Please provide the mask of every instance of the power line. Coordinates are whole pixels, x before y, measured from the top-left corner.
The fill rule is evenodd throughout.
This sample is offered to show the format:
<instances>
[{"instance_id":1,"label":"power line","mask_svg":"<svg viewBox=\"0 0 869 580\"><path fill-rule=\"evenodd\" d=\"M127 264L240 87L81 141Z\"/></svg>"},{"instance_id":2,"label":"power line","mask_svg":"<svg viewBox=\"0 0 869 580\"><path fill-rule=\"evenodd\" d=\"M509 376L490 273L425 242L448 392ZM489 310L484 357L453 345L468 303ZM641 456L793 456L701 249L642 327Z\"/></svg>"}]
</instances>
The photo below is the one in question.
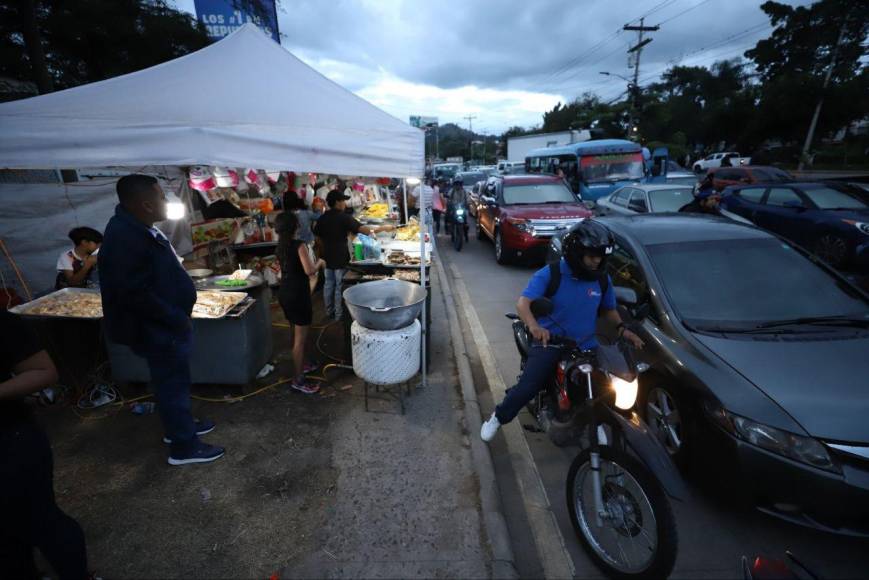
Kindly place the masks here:
<instances>
[{"instance_id":1,"label":"power line","mask_svg":"<svg viewBox=\"0 0 869 580\"><path fill-rule=\"evenodd\" d=\"M683 16L688 13L701 6L711 1L712 0L702 0L702 1L687 9L659 23L659 26L661 26Z\"/></svg>"}]
</instances>

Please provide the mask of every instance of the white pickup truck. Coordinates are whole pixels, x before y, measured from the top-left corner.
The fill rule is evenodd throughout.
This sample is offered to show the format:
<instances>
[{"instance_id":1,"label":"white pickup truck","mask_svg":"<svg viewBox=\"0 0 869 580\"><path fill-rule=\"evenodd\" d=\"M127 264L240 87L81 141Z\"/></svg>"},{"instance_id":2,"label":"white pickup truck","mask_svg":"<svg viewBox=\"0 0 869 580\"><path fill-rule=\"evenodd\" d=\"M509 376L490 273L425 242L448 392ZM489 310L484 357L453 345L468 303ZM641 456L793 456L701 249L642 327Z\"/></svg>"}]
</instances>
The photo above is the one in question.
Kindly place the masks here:
<instances>
[{"instance_id":1,"label":"white pickup truck","mask_svg":"<svg viewBox=\"0 0 869 580\"><path fill-rule=\"evenodd\" d=\"M696 161L693 166L694 173L704 172L712 168L718 168L722 166L722 161L725 157L729 157L730 165L736 167L750 164L751 157L740 157L739 153L735 152L719 152L710 155L703 159Z\"/></svg>"}]
</instances>

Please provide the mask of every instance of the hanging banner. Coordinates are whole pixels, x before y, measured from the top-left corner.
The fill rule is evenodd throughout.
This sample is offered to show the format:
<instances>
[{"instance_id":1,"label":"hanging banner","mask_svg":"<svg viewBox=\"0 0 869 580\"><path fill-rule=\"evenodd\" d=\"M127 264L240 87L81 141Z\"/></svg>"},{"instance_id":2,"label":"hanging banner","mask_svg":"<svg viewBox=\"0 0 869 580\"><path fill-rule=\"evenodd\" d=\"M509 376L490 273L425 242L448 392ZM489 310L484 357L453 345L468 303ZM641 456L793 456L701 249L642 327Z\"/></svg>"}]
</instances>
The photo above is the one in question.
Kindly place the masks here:
<instances>
[{"instance_id":1,"label":"hanging banner","mask_svg":"<svg viewBox=\"0 0 869 580\"><path fill-rule=\"evenodd\" d=\"M280 42L275 0L194 0L197 19L205 25L209 37L214 41L224 38L245 24L252 23L270 35L276 42Z\"/></svg>"}]
</instances>

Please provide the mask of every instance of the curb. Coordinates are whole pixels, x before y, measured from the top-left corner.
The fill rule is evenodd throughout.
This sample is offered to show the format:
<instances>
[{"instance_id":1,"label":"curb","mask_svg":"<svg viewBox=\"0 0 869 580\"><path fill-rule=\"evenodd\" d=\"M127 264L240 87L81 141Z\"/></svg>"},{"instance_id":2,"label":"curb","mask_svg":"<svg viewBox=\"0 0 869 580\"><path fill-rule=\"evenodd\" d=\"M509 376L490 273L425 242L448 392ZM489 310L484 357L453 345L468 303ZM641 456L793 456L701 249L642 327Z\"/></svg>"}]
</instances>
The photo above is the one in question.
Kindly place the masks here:
<instances>
[{"instance_id":1,"label":"curb","mask_svg":"<svg viewBox=\"0 0 869 580\"><path fill-rule=\"evenodd\" d=\"M543 567L543 576L547 579L573 578L576 572L573 561L568 551L540 475L521 425L515 421L501 427L501 432L506 444L512 467L539 558ZM463 282L463 276L452 262L449 266L456 284L455 293L461 302L461 307L477 346L489 390L496 401L505 397L506 386L497 368L495 358ZM478 437L472 437L481 444L488 448ZM446 270L442 268L441 275L446 276ZM451 285L450 290L452 300L453 289Z\"/></svg>"},{"instance_id":2,"label":"curb","mask_svg":"<svg viewBox=\"0 0 869 580\"><path fill-rule=\"evenodd\" d=\"M472 459L479 480L481 504L484 524L493 552L492 577L497 578L514 579L519 577L515 567L515 560L506 521L500 508L501 502L491 453L487 445L476 435L480 430L482 423L480 409L466 347L457 315L457 309L453 295L452 288L441 261L435 260L436 268L443 298L445 303L456 365L465 406L465 420L470 442Z\"/></svg>"}]
</instances>

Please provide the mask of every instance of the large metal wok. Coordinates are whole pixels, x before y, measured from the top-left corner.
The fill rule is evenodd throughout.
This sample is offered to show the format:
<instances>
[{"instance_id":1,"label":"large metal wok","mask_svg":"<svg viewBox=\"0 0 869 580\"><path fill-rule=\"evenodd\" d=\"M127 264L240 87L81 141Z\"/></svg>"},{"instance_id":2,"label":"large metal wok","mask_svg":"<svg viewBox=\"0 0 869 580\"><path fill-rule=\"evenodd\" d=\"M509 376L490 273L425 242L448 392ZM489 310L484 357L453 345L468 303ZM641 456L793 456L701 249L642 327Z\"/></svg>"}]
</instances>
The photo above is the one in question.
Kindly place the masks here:
<instances>
[{"instance_id":1,"label":"large metal wok","mask_svg":"<svg viewBox=\"0 0 869 580\"><path fill-rule=\"evenodd\" d=\"M419 316L423 303L427 296L426 290L419 285L399 280L385 280L358 284L344 291L343 296L352 317L363 327L375 330L395 330L407 327Z\"/></svg>"}]
</instances>

